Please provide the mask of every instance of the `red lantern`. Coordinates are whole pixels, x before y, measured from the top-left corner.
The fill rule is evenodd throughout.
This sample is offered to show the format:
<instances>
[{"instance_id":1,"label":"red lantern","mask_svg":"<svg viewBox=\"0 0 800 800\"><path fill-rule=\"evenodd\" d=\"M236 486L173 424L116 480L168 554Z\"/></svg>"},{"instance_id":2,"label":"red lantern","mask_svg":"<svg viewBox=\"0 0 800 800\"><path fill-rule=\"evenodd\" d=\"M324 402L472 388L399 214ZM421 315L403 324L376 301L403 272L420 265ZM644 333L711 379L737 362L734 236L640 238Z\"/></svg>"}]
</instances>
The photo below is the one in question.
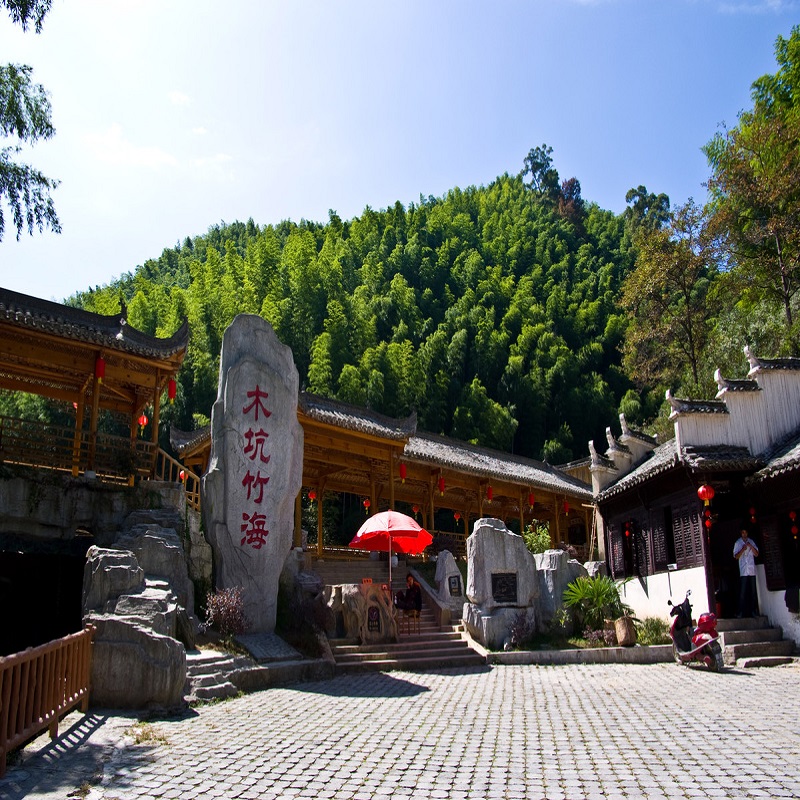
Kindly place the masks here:
<instances>
[{"instance_id":1,"label":"red lantern","mask_svg":"<svg viewBox=\"0 0 800 800\"><path fill-rule=\"evenodd\" d=\"M715 490L711 485L705 484L699 487L697 491L698 496L704 503L704 505L708 506L715 495Z\"/></svg>"},{"instance_id":2,"label":"red lantern","mask_svg":"<svg viewBox=\"0 0 800 800\"><path fill-rule=\"evenodd\" d=\"M179 473L179 479L182 484L185 480L185 472L182 468Z\"/></svg>"},{"instance_id":3,"label":"red lantern","mask_svg":"<svg viewBox=\"0 0 800 800\"><path fill-rule=\"evenodd\" d=\"M563 509L565 516L569 516L570 508L568 502L565 500L563 503Z\"/></svg>"},{"instance_id":4,"label":"red lantern","mask_svg":"<svg viewBox=\"0 0 800 800\"><path fill-rule=\"evenodd\" d=\"M404 483L406 478L407 472L407 468L405 463L401 462L399 466L399 474L401 479L401 483Z\"/></svg>"},{"instance_id":5,"label":"red lantern","mask_svg":"<svg viewBox=\"0 0 800 800\"><path fill-rule=\"evenodd\" d=\"M102 356L97 356L95 364L95 377L100 384L105 376L106 366L106 362Z\"/></svg>"},{"instance_id":6,"label":"red lantern","mask_svg":"<svg viewBox=\"0 0 800 800\"><path fill-rule=\"evenodd\" d=\"M793 522L797 519L797 514L794 510L789 512L789 517L792 522Z\"/></svg>"},{"instance_id":7,"label":"red lantern","mask_svg":"<svg viewBox=\"0 0 800 800\"><path fill-rule=\"evenodd\" d=\"M492 503L493 497L493 490L491 485L487 485L487 500Z\"/></svg>"},{"instance_id":8,"label":"red lantern","mask_svg":"<svg viewBox=\"0 0 800 800\"><path fill-rule=\"evenodd\" d=\"M317 497L317 494L315 490L311 489L308 493L308 497L311 502L315 501Z\"/></svg>"},{"instance_id":9,"label":"red lantern","mask_svg":"<svg viewBox=\"0 0 800 800\"><path fill-rule=\"evenodd\" d=\"M528 496L528 503L529 507L533 508L535 504L535 497L533 492L530 492Z\"/></svg>"},{"instance_id":10,"label":"red lantern","mask_svg":"<svg viewBox=\"0 0 800 800\"><path fill-rule=\"evenodd\" d=\"M420 509L420 507L416 504L412 506L412 510L415 516L419 513Z\"/></svg>"},{"instance_id":11,"label":"red lantern","mask_svg":"<svg viewBox=\"0 0 800 800\"><path fill-rule=\"evenodd\" d=\"M798 535L798 526L794 524L791 528L791 532L794 538L797 539Z\"/></svg>"},{"instance_id":12,"label":"red lantern","mask_svg":"<svg viewBox=\"0 0 800 800\"><path fill-rule=\"evenodd\" d=\"M170 404L174 404L177 388L176 382L174 378L170 378L168 382L168 397Z\"/></svg>"},{"instance_id":13,"label":"red lantern","mask_svg":"<svg viewBox=\"0 0 800 800\"><path fill-rule=\"evenodd\" d=\"M626 537L630 537L631 533L630 528L630 522L626 522L625 525L625 535Z\"/></svg>"},{"instance_id":14,"label":"red lantern","mask_svg":"<svg viewBox=\"0 0 800 800\"><path fill-rule=\"evenodd\" d=\"M369 499L368 498L363 500L363 506L365 510L365 514L368 514L371 503Z\"/></svg>"},{"instance_id":15,"label":"red lantern","mask_svg":"<svg viewBox=\"0 0 800 800\"><path fill-rule=\"evenodd\" d=\"M444 494L445 488L445 480L444 478L441 474L438 479L438 488L441 496L445 495Z\"/></svg>"},{"instance_id":16,"label":"red lantern","mask_svg":"<svg viewBox=\"0 0 800 800\"><path fill-rule=\"evenodd\" d=\"M712 525L712 521L709 517L704 520L704 524L707 529L710 529Z\"/></svg>"},{"instance_id":17,"label":"red lantern","mask_svg":"<svg viewBox=\"0 0 800 800\"><path fill-rule=\"evenodd\" d=\"M457 511L455 512L454 513L454 517L457 523L461 518L461 514Z\"/></svg>"},{"instance_id":18,"label":"red lantern","mask_svg":"<svg viewBox=\"0 0 800 800\"><path fill-rule=\"evenodd\" d=\"M140 427L140 433L143 433L144 429L148 423L149 420L146 414L142 412L138 419L138 423Z\"/></svg>"}]
</instances>

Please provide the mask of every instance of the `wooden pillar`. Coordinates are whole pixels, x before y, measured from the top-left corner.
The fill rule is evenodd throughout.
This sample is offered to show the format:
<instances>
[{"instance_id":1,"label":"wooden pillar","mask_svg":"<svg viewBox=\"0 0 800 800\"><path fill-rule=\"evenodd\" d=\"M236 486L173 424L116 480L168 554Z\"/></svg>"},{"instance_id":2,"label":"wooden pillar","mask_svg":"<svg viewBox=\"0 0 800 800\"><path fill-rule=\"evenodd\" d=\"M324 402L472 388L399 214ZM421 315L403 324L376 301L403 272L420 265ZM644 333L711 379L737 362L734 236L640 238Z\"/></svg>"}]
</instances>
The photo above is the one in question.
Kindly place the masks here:
<instances>
[{"instance_id":1,"label":"wooden pillar","mask_svg":"<svg viewBox=\"0 0 800 800\"><path fill-rule=\"evenodd\" d=\"M295 503L294 523L293 543L293 547L302 547L302 487L296 496Z\"/></svg>"},{"instance_id":2,"label":"wooden pillar","mask_svg":"<svg viewBox=\"0 0 800 800\"><path fill-rule=\"evenodd\" d=\"M524 504L523 491L524 490L520 489L519 494L519 511L520 533L521 535L524 534L525 527L524 520Z\"/></svg>"},{"instance_id":3,"label":"wooden pillar","mask_svg":"<svg viewBox=\"0 0 800 800\"><path fill-rule=\"evenodd\" d=\"M554 493L554 508L555 528L555 532L551 531L551 544L557 544L561 541L560 530L560 518L559 499Z\"/></svg>"},{"instance_id":4,"label":"wooden pillar","mask_svg":"<svg viewBox=\"0 0 800 800\"><path fill-rule=\"evenodd\" d=\"M319 492L317 500L317 556L322 558L323 552L323 509L324 487L324 480L319 487Z\"/></svg>"},{"instance_id":5,"label":"wooden pillar","mask_svg":"<svg viewBox=\"0 0 800 800\"><path fill-rule=\"evenodd\" d=\"M390 448L389 459L389 487L390 495L389 500L390 506L389 504L390 511L395 509L394 479L394 455L392 450Z\"/></svg>"},{"instance_id":6,"label":"wooden pillar","mask_svg":"<svg viewBox=\"0 0 800 800\"><path fill-rule=\"evenodd\" d=\"M92 402L90 421L90 427L89 450L86 468L90 470L94 470L97 444L97 431L99 404L100 388L99 380L95 378L93 383Z\"/></svg>"},{"instance_id":7,"label":"wooden pillar","mask_svg":"<svg viewBox=\"0 0 800 800\"><path fill-rule=\"evenodd\" d=\"M75 428L74 432L73 441L72 472L72 477L78 477L80 469L80 461L85 402L83 390L77 403Z\"/></svg>"},{"instance_id":8,"label":"wooden pillar","mask_svg":"<svg viewBox=\"0 0 800 800\"><path fill-rule=\"evenodd\" d=\"M435 507L434 502L435 492L439 488L435 486L437 482L436 473L431 473L430 496L430 526L428 529L430 532L434 525L435 515Z\"/></svg>"},{"instance_id":9,"label":"wooden pillar","mask_svg":"<svg viewBox=\"0 0 800 800\"><path fill-rule=\"evenodd\" d=\"M153 415L151 431L151 440L154 446L152 453L150 469L150 478L154 477L156 472L158 449L158 438L160 414L160 393L159 389L160 373L157 373L156 380L156 384L154 389L153 408Z\"/></svg>"},{"instance_id":10,"label":"wooden pillar","mask_svg":"<svg viewBox=\"0 0 800 800\"><path fill-rule=\"evenodd\" d=\"M482 482L478 482L477 490L478 504L479 516L481 519L484 515L483 508L483 486Z\"/></svg>"}]
</instances>

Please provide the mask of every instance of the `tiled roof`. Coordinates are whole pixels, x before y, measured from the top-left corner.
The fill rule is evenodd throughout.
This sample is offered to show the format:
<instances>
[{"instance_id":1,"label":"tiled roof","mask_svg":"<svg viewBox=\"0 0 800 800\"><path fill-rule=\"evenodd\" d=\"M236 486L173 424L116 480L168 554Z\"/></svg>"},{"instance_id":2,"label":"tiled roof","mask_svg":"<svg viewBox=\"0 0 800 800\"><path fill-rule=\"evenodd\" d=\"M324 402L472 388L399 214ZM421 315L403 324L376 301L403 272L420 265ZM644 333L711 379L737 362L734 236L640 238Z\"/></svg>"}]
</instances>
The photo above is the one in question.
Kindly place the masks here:
<instances>
[{"instance_id":1,"label":"tiled roof","mask_svg":"<svg viewBox=\"0 0 800 800\"><path fill-rule=\"evenodd\" d=\"M774 477L800 470L800 430L796 430L763 455L763 459L767 465L754 474L746 479L745 484L757 484Z\"/></svg>"},{"instance_id":2,"label":"tiled roof","mask_svg":"<svg viewBox=\"0 0 800 800\"><path fill-rule=\"evenodd\" d=\"M170 338L156 338L130 327L125 319L124 312L109 316L101 315L0 288L0 323L6 323L16 327L36 330L118 351L150 358L164 358L172 356L185 350L189 339L189 330L187 320Z\"/></svg>"},{"instance_id":3,"label":"tiled roof","mask_svg":"<svg viewBox=\"0 0 800 800\"><path fill-rule=\"evenodd\" d=\"M800 370L800 358L794 357L789 357L765 359L759 358L753 354L749 347L745 347L744 352L751 366L750 374L759 369L764 370Z\"/></svg>"},{"instance_id":4,"label":"tiled roof","mask_svg":"<svg viewBox=\"0 0 800 800\"><path fill-rule=\"evenodd\" d=\"M756 392L761 390L756 380L750 379L727 379L720 377L717 381L720 390L726 390L736 392Z\"/></svg>"},{"instance_id":5,"label":"tiled roof","mask_svg":"<svg viewBox=\"0 0 800 800\"><path fill-rule=\"evenodd\" d=\"M309 418L341 428L384 438L402 441L406 439L416 431L417 419L415 412L405 419L397 419L386 416L367 408L352 405L305 392L299 394L299 408Z\"/></svg>"},{"instance_id":6,"label":"tiled roof","mask_svg":"<svg viewBox=\"0 0 800 800\"><path fill-rule=\"evenodd\" d=\"M658 440L657 436L651 436L640 431L630 428L625 417L624 413L620 413L619 418L622 432L621 436L634 438L645 444L652 446L654 449L658 444Z\"/></svg>"},{"instance_id":7,"label":"tiled roof","mask_svg":"<svg viewBox=\"0 0 800 800\"><path fill-rule=\"evenodd\" d=\"M591 500L591 490L589 485L545 463L512 455L466 443L453 439L426 433L419 433L409 439L404 451L404 457L410 460L429 462L454 469L464 473L522 484L551 491L569 493Z\"/></svg>"},{"instance_id":8,"label":"tiled roof","mask_svg":"<svg viewBox=\"0 0 800 800\"><path fill-rule=\"evenodd\" d=\"M729 414L728 410L724 401L718 400L701 400L683 399L675 398L670 395L667 399L671 405L673 414L690 414L697 413L720 414Z\"/></svg>"},{"instance_id":9,"label":"tiled roof","mask_svg":"<svg viewBox=\"0 0 800 800\"><path fill-rule=\"evenodd\" d=\"M183 431L171 425L170 428L170 443L181 458L186 451L190 451L202 444L206 442L210 442L211 434L211 426L208 425L193 431Z\"/></svg>"},{"instance_id":10,"label":"tiled roof","mask_svg":"<svg viewBox=\"0 0 800 800\"><path fill-rule=\"evenodd\" d=\"M684 467L696 471L746 471L755 469L764 464L763 459L752 456L746 448L727 446L685 447L678 453L676 440L672 439L656 448L642 464L599 493L596 500L604 501L675 467Z\"/></svg>"}]
</instances>

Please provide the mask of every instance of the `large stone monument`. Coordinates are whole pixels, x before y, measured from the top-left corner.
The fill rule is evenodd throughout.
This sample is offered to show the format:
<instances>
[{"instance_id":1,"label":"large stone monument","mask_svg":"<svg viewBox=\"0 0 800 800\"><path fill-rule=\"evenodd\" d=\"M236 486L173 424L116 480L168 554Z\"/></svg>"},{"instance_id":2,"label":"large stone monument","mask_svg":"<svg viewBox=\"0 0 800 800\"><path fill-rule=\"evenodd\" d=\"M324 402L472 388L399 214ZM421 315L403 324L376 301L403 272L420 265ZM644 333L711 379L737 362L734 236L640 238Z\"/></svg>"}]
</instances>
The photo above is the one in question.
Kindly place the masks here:
<instances>
[{"instance_id":1,"label":"large stone monument","mask_svg":"<svg viewBox=\"0 0 800 800\"><path fill-rule=\"evenodd\" d=\"M437 597L441 604L450 609L452 619L456 620L461 619L465 597L462 576L454 557L450 551L444 550L437 555L435 578L437 586Z\"/></svg>"},{"instance_id":2,"label":"large stone monument","mask_svg":"<svg viewBox=\"0 0 800 800\"><path fill-rule=\"evenodd\" d=\"M255 315L238 315L224 333L221 353L218 396L212 410L210 464L203 481L203 509L206 531L214 552L216 588L241 587L250 633L274 633L279 576L292 543L295 499L302 484L303 434L297 416L299 379L290 348L282 344L267 321Z\"/></svg>"},{"instance_id":3,"label":"large stone monument","mask_svg":"<svg viewBox=\"0 0 800 800\"><path fill-rule=\"evenodd\" d=\"M487 518L477 520L467 542L468 575L467 586L467 601L464 605L463 619L471 635L491 649L499 649L512 641L512 628L522 627L531 633L546 630L563 604L563 593L568 584L576 578L587 574L586 568L562 550L550 550L535 556L528 551L522 537L508 531L502 520Z\"/></svg>"}]
</instances>

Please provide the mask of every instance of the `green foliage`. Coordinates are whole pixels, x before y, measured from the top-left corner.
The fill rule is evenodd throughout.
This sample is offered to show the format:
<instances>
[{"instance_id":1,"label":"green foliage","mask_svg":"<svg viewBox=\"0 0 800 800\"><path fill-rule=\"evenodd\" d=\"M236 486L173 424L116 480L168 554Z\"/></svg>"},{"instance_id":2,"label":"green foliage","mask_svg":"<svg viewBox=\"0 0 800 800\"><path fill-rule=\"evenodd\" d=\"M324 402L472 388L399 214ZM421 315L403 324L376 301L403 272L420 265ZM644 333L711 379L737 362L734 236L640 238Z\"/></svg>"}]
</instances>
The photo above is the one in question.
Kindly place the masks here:
<instances>
[{"instance_id":1,"label":"green foliage","mask_svg":"<svg viewBox=\"0 0 800 800\"><path fill-rule=\"evenodd\" d=\"M536 521L535 524L530 524L525 527L522 535L526 546L531 553L535 554L542 553L552 548L550 533L549 528L549 523Z\"/></svg>"},{"instance_id":2,"label":"green foliage","mask_svg":"<svg viewBox=\"0 0 800 800\"><path fill-rule=\"evenodd\" d=\"M50 179L30 165L18 162L15 157L22 151L22 144L32 145L41 139L49 139L55 133L51 121L51 105L46 92L41 85L33 83L31 66L8 64L0 67L0 136L4 140L11 138L11 144L0 147L0 241L2 241L6 221L2 204L8 205L18 241L25 230L31 235L36 227L41 233L46 225L58 234L62 230L49 193L58 186L58 181ZM50 9L52 0L0 0L0 5L8 10L12 20L26 30L29 22L33 22L37 34L41 30L43 19Z\"/></svg>"},{"instance_id":3,"label":"green foliage","mask_svg":"<svg viewBox=\"0 0 800 800\"><path fill-rule=\"evenodd\" d=\"M578 629L603 630L605 619L614 619L631 614L631 609L621 601L617 584L609 577L599 575L591 578L584 576L579 577L568 585L563 596L564 604L573 611Z\"/></svg>"},{"instance_id":4,"label":"green foliage","mask_svg":"<svg viewBox=\"0 0 800 800\"><path fill-rule=\"evenodd\" d=\"M638 643L642 645L649 645L668 644L671 640L669 634L669 625L663 619L656 617L648 617L636 621Z\"/></svg>"},{"instance_id":5,"label":"green foliage","mask_svg":"<svg viewBox=\"0 0 800 800\"><path fill-rule=\"evenodd\" d=\"M726 243L729 269L723 283L729 303L741 304L742 308L760 306L767 323L775 316L782 317L782 338L785 348L794 355L800 354L800 326L797 320L800 285L800 189L796 177L800 170L800 26L795 26L788 40L778 36L775 50L779 69L774 75L766 75L754 82L752 89L753 109L740 114L738 125L717 134L704 149L713 172L709 182L714 224Z\"/></svg>"},{"instance_id":6,"label":"green foliage","mask_svg":"<svg viewBox=\"0 0 800 800\"><path fill-rule=\"evenodd\" d=\"M582 200L577 179L560 184L547 147L530 163L548 197L537 197L520 176L503 175L485 187L455 188L440 198L429 197L407 207L398 203L380 212L367 208L360 216L345 222L332 212L326 224L287 221L261 228L251 221L214 226L204 235L190 238L109 285L77 294L70 303L103 314L117 313L122 299L143 330L169 336L188 317L191 337L170 422L185 429L193 428L193 415L207 415L216 396L219 353L223 331L238 311L256 311L271 322L282 341L291 346L304 389L400 417L416 411L422 429L529 456L563 462L584 451L581 443L601 436L630 385L621 370L621 319L615 302L623 278L633 262L623 219Z\"/></svg>"}]
</instances>

